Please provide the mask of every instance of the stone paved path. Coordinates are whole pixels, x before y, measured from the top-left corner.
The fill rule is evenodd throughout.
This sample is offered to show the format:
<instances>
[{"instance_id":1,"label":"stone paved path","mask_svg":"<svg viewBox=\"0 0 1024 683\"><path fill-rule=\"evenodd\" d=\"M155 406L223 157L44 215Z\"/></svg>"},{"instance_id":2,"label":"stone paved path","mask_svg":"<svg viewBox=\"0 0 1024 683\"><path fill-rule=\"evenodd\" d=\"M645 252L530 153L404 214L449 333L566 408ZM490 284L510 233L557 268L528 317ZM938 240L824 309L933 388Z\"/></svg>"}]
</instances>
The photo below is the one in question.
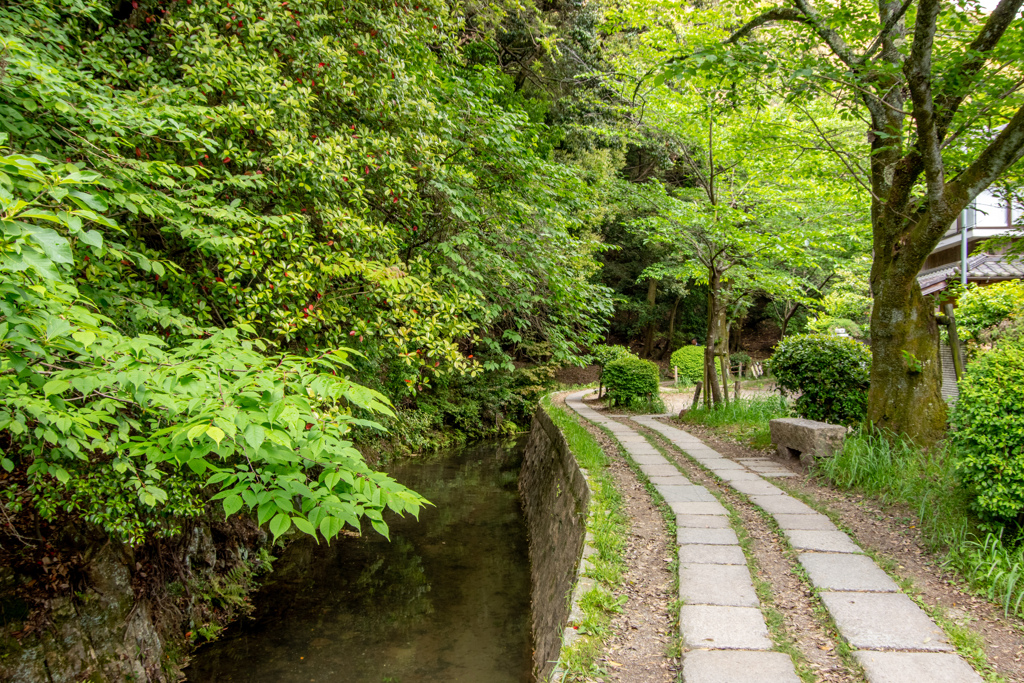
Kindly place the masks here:
<instances>
[{"instance_id":1,"label":"stone paved path","mask_svg":"<svg viewBox=\"0 0 1024 683\"><path fill-rule=\"evenodd\" d=\"M771 483L768 479L796 475L768 459L729 460L687 432L660 422L655 416L632 417L634 422L657 432L772 517L787 538L842 637L850 644L870 683L981 683L982 679L954 650L943 632L921 608L905 595L884 571L825 516ZM687 652L682 663L685 683L800 683L789 655L774 651L743 554L725 509L705 487L694 485L637 431L583 404L582 399L590 390L567 395L566 404L583 417L611 432L676 513L680 564L680 630Z\"/></svg>"}]
</instances>

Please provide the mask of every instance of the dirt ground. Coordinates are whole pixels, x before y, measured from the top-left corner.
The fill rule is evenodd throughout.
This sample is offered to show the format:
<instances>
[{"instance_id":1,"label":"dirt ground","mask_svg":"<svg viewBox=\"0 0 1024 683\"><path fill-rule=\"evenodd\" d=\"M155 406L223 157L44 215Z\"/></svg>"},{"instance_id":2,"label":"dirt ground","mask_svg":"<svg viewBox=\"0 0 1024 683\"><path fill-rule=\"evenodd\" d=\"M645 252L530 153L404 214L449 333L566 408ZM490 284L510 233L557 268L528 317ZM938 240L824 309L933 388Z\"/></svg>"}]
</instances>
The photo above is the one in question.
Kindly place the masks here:
<instances>
[{"instance_id":1,"label":"dirt ground","mask_svg":"<svg viewBox=\"0 0 1024 683\"><path fill-rule=\"evenodd\" d=\"M584 421L584 425L593 434L612 461L610 471L623 498L623 511L631 522L625 557L627 567L623 591L628 598L620 613L614 616L611 626L613 634L607 641L601 664L608 673L607 680L625 683L670 683L676 680L681 660L668 657L676 631L675 617L671 616L670 609L673 602L673 578L670 568L675 546L661 513L654 505L650 496L620 455L618 447L605 433ZM558 397L555 402L564 406L564 398Z\"/></svg>"},{"instance_id":2,"label":"dirt ground","mask_svg":"<svg viewBox=\"0 0 1024 683\"><path fill-rule=\"evenodd\" d=\"M952 573L941 567L941 558L928 551L909 511L895 506L884 506L873 500L837 490L814 477L810 477L795 459L783 461L772 452L757 451L732 441L720 439L711 430L696 425L675 423L727 457L769 457L804 476L784 479L778 483L796 493L808 495L837 513L841 522L860 545L878 554L899 576L912 582L912 591L927 605L939 608L948 618L978 634L984 641L985 652L991 671L1014 683L1024 683L1024 620L1004 616L1003 611L984 598L972 593L969 588Z\"/></svg>"}]
</instances>

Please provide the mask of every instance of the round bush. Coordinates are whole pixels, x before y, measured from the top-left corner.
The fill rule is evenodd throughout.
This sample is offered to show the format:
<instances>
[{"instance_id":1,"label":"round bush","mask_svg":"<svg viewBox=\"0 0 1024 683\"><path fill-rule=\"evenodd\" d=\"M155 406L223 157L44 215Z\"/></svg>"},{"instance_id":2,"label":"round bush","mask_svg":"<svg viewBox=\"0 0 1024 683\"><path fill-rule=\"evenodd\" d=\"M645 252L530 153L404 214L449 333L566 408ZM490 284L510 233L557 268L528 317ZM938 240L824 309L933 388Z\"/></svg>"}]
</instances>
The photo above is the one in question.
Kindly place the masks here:
<instances>
[{"instance_id":1,"label":"round bush","mask_svg":"<svg viewBox=\"0 0 1024 683\"><path fill-rule=\"evenodd\" d=\"M790 337L780 343L770 361L771 370L784 393L799 394L795 406L798 414L805 418L839 424L854 424L863 419L866 411L871 359L870 350L862 344L851 339L832 335L809 334Z\"/></svg>"},{"instance_id":2,"label":"round bush","mask_svg":"<svg viewBox=\"0 0 1024 683\"><path fill-rule=\"evenodd\" d=\"M1003 521L1019 519L1024 511L1024 344L1016 342L979 355L967 368L965 376L959 384L959 397L951 417L953 431L951 438L957 457L957 468L964 483L973 491L975 508L984 517Z\"/></svg>"},{"instance_id":3,"label":"round bush","mask_svg":"<svg viewBox=\"0 0 1024 683\"><path fill-rule=\"evenodd\" d=\"M659 393L659 372L657 366L652 362L640 359L634 356L628 356L609 362L604 368L601 378L602 382L607 389L613 404L624 405L630 405L641 399L645 400L649 397L657 397Z\"/></svg>"},{"instance_id":4,"label":"round bush","mask_svg":"<svg viewBox=\"0 0 1024 683\"><path fill-rule=\"evenodd\" d=\"M593 349L591 354L595 363L603 367L609 363L620 358L634 356L634 355L627 347L619 345L607 345L603 346L599 346Z\"/></svg>"},{"instance_id":5,"label":"round bush","mask_svg":"<svg viewBox=\"0 0 1024 683\"><path fill-rule=\"evenodd\" d=\"M678 372L680 379L684 379L690 383L695 383L703 379L704 346L687 345L680 348L674 352L671 356L670 362L672 366L678 368Z\"/></svg>"}]
</instances>

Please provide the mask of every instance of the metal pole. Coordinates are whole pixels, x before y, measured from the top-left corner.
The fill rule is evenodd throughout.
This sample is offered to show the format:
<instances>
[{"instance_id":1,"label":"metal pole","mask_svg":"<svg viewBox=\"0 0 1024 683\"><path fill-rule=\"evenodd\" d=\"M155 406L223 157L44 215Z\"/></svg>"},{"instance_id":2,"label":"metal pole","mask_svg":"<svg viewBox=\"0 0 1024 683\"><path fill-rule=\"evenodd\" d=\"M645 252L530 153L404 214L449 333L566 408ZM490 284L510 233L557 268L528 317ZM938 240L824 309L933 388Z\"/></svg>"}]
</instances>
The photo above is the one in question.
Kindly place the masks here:
<instances>
[{"instance_id":1,"label":"metal pole","mask_svg":"<svg viewBox=\"0 0 1024 683\"><path fill-rule=\"evenodd\" d=\"M961 284L966 287L967 281L968 235L967 233L968 227L967 223L968 211L966 208L962 214L961 221Z\"/></svg>"}]
</instances>

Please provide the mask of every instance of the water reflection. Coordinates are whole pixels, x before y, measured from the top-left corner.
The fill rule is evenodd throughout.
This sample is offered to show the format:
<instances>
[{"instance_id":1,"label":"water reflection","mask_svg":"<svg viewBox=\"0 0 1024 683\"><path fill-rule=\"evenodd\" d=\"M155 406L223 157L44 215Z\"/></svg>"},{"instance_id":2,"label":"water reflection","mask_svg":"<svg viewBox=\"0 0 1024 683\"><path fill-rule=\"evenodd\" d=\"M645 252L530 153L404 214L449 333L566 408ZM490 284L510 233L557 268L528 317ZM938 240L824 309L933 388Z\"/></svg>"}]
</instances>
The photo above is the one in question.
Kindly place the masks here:
<instances>
[{"instance_id":1,"label":"water reflection","mask_svg":"<svg viewBox=\"0 0 1024 683\"><path fill-rule=\"evenodd\" d=\"M308 682L399 683L525 683L530 681L531 660L529 568L525 529L515 489L522 447L490 443L422 461L405 462L390 469L396 479L423 494L437 506L422 512L419 521L390 517L391 543L371 533L361 539L345 539L329 548L304 540L293 543L275 565L275 570L256 597L253 617L232 625L219 641L201 649L187 672L189 682L304 683Z\"/></svg>"}]
</instances>

